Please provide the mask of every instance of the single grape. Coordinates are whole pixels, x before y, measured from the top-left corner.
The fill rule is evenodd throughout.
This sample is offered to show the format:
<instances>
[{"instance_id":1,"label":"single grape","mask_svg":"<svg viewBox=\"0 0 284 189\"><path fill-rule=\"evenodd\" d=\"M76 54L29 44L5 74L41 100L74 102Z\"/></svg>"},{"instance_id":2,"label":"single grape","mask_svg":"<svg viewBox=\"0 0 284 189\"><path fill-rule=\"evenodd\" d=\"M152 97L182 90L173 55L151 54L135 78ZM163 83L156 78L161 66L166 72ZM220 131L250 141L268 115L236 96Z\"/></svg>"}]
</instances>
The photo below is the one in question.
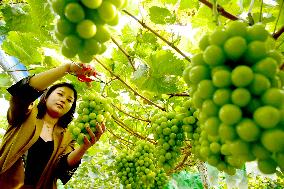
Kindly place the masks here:
<instances>
[{"instance_id":1,"label":"single grape","mask_svg":"<svg viewBox=\"0 0 284 189\"><path fill-rule=\"evenodd\" d=\"M204 63L203 55L204 54L200 53L195 55L191 58L191 64L192 66L201 65L206 65L205 61Z\"/></svg>"},{"instance_id":2,"label":"single grape","mask_svg":"<svg viewBox=\"0 0 284 189\"><path fill-rule=\"evenodd\" d=\"M204 99L208 99L212 98L213 95L216 89L214 86L212 81L210 80L202 80L198 85L197 89L199 92L199 96Z\"/></svg>"},{"instance_id":3,"label":"single grape","mask_svg":"<svg viewBox=\"0 0 284 189\"><path fill-rule=\"evenodd\" d=\"M269 152L266 148L265 149L261 143L254 143L252 147L252 152L257 159L266 159L270 157L271 153L272 152Z\"/></svg>"},{"instance_id":4,"label":"single grape","mask_svg":"<svg viewBox=\"0 0 284 189\"><path fill-rule=\"evenodd\" d=\"M283 106L284 100L284 93L281 89L277 88L271 88L267 90L266 90L264 94L261 96L261 100L265 105L269 105L279 109Z\"/></svg>"},{"instance_id":5,"label":"single grape","mask_svg":"<svg viewBox=\"0 0 284 189\"><path fill-rule=\"evenodd\" d=\"M218 89L214 92L213 97L213 102L218 105L221 106L225 104L229 104L231 101L231 90L227 88L220 88L222 89Z\"/></svg>"},{"instance_id":6,"label":"single grape","mask_svg":"<svg viewBox=\"0 0 284 189\"><path fill-rule=\"evenodd\" d=\"M251 68L247 66L243 65L242 65L235 67L232 72L231 76L232 82L236 87L245 87L249 85L253 80L254 76L254 74Z\"/></svg>"},{"instance_id":7,"label":"single grape","mask_svg":"<svg viewBox=\"0 0 284 189\"><path fill-rule=\"evenodd\" d=\"M95 36L97 29L96 25L90 20L86 20L88 19L84 20L77 24L76 29L76 30L80 37L85 39L89 39Z\"/></svg>"},{"instance_id":8,"label":"single grape","mask_svg":"<svg viewBox=\"0 0 284 189\"><path fill-rule=\"evenodd\" d=\"M267 130L262 133L261 140L262 144L265 148L271 152L283 152L284 148L284 142L283 138L284 136L284 131L280 129L271 129Z\"/></svg>"},{"instance_id":9,"label":"single grape","mask_svg":"<svg viewBox=\"0 0 284 189\"><path fill-rule=\"evenodd\" d=\"M101 19L107 22L113 20L115 17L117 13L117 8L112 3L107 1L103 1L101 5L98 9L98 12Z\"/></svg>"},{"instance_id":10,"label":"single grape","mask_svg":"<svg viewBox=\"0 0 284 189\"><path fill-rule=\"evenodd\" d=\"M249 91L245 88L236 88L232 93L232 99L231 97L233 104L240 106L241 107L247 106L246 105L250 102L251 98L251 95Z\"/></svg>"},{"instance_id":11,"label":"single grape","mask_svg":"<svg viewBox=\"0 0 284 189\"><path fill-rule=\"evenodd\" d=\"M56 31L61 34L65 36L71 34L75 27L74 24L73 24L69 21L67 19L61 18L57 20L56 27Z\"/></svg>"},{"instance_id":12,"label":"single grape","mask_svg":"<svg viewBox=\"0 0 284 189\"><path fill-rule=\"evenodd\" d=\"M259 61L253 66L253 70L257 73L259 73L269 78L273 78L278 70L278 65L275 59L274 59L270 57L267 57Z\"/></svg>"},{"instance_id":13,"label":"single grape","mask_svg":"<svg viewBox=\"0 0 284 189\"><path fill-rule=\"evenodd\" d=\"M241 109L237 106L232 104L224 104L220 109L219 113L219 117L223 123L224 122L225 124L232 125L237 123L241 120L242 116L242 112Z\"/></svg>"},{"instance_id":14,"label":"single grape","mask_svg":"<svg viewBox=\"0 0 284 189\"><path fill-rule=\"evenodd\" d=\"M224 64L225 60L225 56L223 52L222 48L218 47L220 46L213 45L209 45L205 50L203 54L204 61L209 65L212 66L220 65Z\"/></svg>"},{"instance_id":15,"label":"single grape","mask_svg":"<svg viewBox=\"0 0 284 189\"><path fill-rule=\"evenodd\" d=\"M250 142L258 140L259 137L261 132L260 127L252 120L247 118L242 120L237 124L236 129L236 130L238 134L241 139L247 142Z\"/></svg>"},{"instance_id":16,"label":"single grape","mask_svg":"<svg viewBox=\"0 0 284 189\"><path fill-rule=\"evenodd\" d=\"M270 106L262 106L255 110L255 111L253 114L253 118L257 124L261 127L265 129L273 128L277 126L277 125L280 121L280 111L274 107Z\"/></svg>"},{"instance_id":17,"label":"single grape","mask_svg":"<svg viewBox=\"0 0 284 189\"><path fill-rule=\"evenodd\" d=\"M222 123L221 123L219 127L218 134L220 137L222 141L223 142L228 141L232 141L237 138L237 134L235 129L234 126L229 125Z\"/></svg>"},{"instance_id":18,"label":"single grape","mask_svg":"<svg viewBox=\"0 0 284 189\"><path fill-rule=\"evenodd\" d=\"M102 0L81 0L81 1L83 4L84 5L89 8L92 9L96 9L101 6L102 2Z\"/></svg>"},{"instance_id":19,"label":"single grape","mask_svg":"<svg viewBox=\"0 0 284 189\"><path fill-rule=\"evenodd\" d=\"M207 135L217 136L220 123L220 119L219 121L218 117L212 117L208 118L204 124L204 127L205 131L209 134Z\"/></svg>"},{"instance_id":20,"label":"single grape","mask_svg":"<svg viewBox=\"0 0 284 189\"><path fill-rule=\"evenodd\" d=\"M247 24L243 23L245 22L236 21L232 21L232 23L231 21L226 29L227 32L229 36L240 36L245 37L247 34Z\"/></svg>"},{"instance_id":21,"label":"single grape","mask_svg":"<svg viewBox=\"0 0 284 189\"><path fill-rule=\"evenodd\" d=\"M259 41L265 41L269 35L268 31L266 30L265 29L264 25L260 23L257 23L253 25L254 26L248 27L247 34L247 36L246 37L248 41L254 41L258 40Z\"/></svg>"},{"instance_id":22,"label":"single grape","mask_svg":"<svg viewBox=\"0 0 284 189\"><path fill-rule=\"evenodd\" d=\"M101 44L96 40L92 38L90 39L85 39L84 42L83 47L83 51L87 53L85 54L93 55L97 54L99 52Z\"/></svg>"},{"instance_id":23,"label":"single grape","mask_svg":"<svg viewBox=\"0 0 284 189\"><path fill-rule=\"evenodd\" d=\"M224 45L224 50L228 58L235 61L239 59L245 52L247 48L247 44L245 39L244 38L239 36L234 36L236 37L232 37L227 40Z\"/></svg>"},{"instance_id":24,"label":"single grape","mask_svg":"<svg viewBox=\"0 0 284 189\"><path fill-rule=\"evenodd\" d=\"M217 87L221 88L225 87L229 87L231 84L231 72L228 70L221 69L216 71L215 71L212 78L213 84Z\"/></svg>"},{"instance_id":25,"label":"single grape","mask_svg":"<svg viewBox=\"0 0 284 189\"><path fill-rule=\"evenodd\" d=\"M277 164L272 158L267 158L269 159L262 160L258 160L258 167L261 172L265 174L272 174L276 172Z\"/></svg>"},{"instance_id":26,"label":"single grape","mask_svg":"<svg viewBox=\"0 0 284 189\"><path fill-rule=\"evenodd\" d=\"M97 25L96 30L97 28L95 36L93 38L99 42L103 43L107 41L111 38L110 33L107 27L103 25Z\"/></svg>"},{"instance_id":27,"label":"single grape","mask_svg":"<svg viewBox=\"0 0 284 189\"><path fill-rule=\"evenodd\" d=\"M205 35L200 39L199 44L199 48L204 51L210 44L209 43L209 35Z\"/></svg>"},{"instance_id":28,"label":"single grape","mask_svg":"<svg viewBox=\"0 0 284 189\"><path fill-rule=\"evenodd\" d=\"M76 35L68 35L68 36L64 38L63 43L63 44L66 48L71 49L75 52L78 52L81 47L82 43L82 40Z\"/></svg>"},{"instance_id":29,"label":"single grape","mask_svg":"<svg viewBox=\"0 0 284 189\"><path fill-rule=\"evenodd\" d=\"M204 65L199 65L192 67L189 73L189 78L190 82L194 84L198 84L199 82L203 80L211 78L210 77L210 71L208 67Z\"/></svg>"},{"instance_id":30,"label":"single grape","mask_svg":"<svg viewBox=\"0 0 284 189\"><path fill-rule=\"evenodd\" d=\"M68 3L65 7L64 14L66 18L70 21L74 23L77 23L81 21L85 18L85 13L83 7L78 3L74 2L72 3Z\"/></svg>"},{"instance_id":31,"label":"single grape","mask_svg":"<svg viewBox=\"0 0 284 189\"><path fill-rule=\"evenodd\" d=\"M209 40L210 45L216 45L222 47L226 40L227 40L228 36L227 32L225 30L219 29L217 29L210 35L208 40Z\"/></svg>"},{"instance_id":32,"label":"single grape","mask_svg":"<svg viewBox=\"0 0 284 189\"><path fill-rule=\"evenodd\" d=\"M247 64L252 65L256 62L260 60L266 56L267 56L267 51L265 42L259 41L253 41L248 44L247 51L246 50L244 57L245 55L245 60Z\"/></svg>"}]
</instances>

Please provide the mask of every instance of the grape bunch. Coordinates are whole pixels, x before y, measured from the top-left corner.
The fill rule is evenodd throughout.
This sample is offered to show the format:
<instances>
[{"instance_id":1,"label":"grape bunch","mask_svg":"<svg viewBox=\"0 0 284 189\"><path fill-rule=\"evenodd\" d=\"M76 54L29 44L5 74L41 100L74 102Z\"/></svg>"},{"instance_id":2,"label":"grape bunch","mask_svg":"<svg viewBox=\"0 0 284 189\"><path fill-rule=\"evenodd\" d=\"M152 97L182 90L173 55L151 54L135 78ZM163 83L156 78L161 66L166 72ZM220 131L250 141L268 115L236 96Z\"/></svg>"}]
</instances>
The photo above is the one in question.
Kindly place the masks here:
<instances>
[{"instance_id":1,"label":"grape bunch","mask_svg":"<svg viewBox=\"0 0 284 189\"><path fill-rule=\"evenodd\" d=\"M115 163L115 168L118 176L123 186L127 189L146 189L151 188L156 189L162 188L167 183L168 179L166 175L162 169L157 169L155 162L156 162L156 158L154 156L154 145L144 142L137 142L133 153L129 153L129 151L124 151L116 158Z\"/></svg>"},{"instance_id":2,"label":"grape bunch","mask_svg":"<svg viewBox=\"0 0 284 189\"><path fill-rule=\"evenodd\" d=\"M82 144L84 136L88 136L86 137L90 139L90 137L86 129L86 127L90 127L90 128L95 134L96 130L96 125L99 123L110 121L113 110L111 106L111 100L107 98L102 97L99 93L95 92L92 92L92 93L82 96L82 100L79 104L78 111L77 109L78 116L74 122L74 123L69 126L68 128L70 131L74 139L80 144Z\"/></svg>"},{"instance_id":3,"label":"grape bunch","mask_svg":"<svg viewBox=\"0 0 284 189\"><path fill-rule=\"evenodd\" d=\"M200 127L200 133L196 138L194 148L194 152L204 161L206 161L220 170L234 175L236 168L241 168L245 162L257 160L258 164L258 168L265 174L271 174L276 172L277 167L284 171L284 109L283 72L279 68L283 62L283 58L280 52L272 48L269 42L273 39L266 40L270 37L262 24L258 23L252 26L248 26L244 23L239 21L233 21L225 28L218 28L211 35L206 35L200 40L199 45L202 52L193 56L191 64L184 70L183 76L185 81L189 87L189 91L194 107L199 111L198 116Z\"/></svg>"},{"instance_id":4,"label":"grape bunch","mask_svg":"<svg viewBox=\"0 0 284 189\"><path fill-rule=\"evenodd\" d=\"M105 42L109 40L111 37L108 26L116 26L119 22L120 14L120 10L124 8L127 4L129 0L50 0L50 2L53 12L59 16L56 22L56 27L55 32L56 38L62 42L61 48L61 52L64 56L68 58L72 58L78 55L79 60L86 63L90 62L95 54L102 54L106 49Z\"/></svg>"},{"instance_id":5,"label":"grape bunch","mask_svg":"<svg viewBox=\"0 0 284 189\"><path fill-rule=\"evenodd\" d=\"M176 107L177 111L165 112L160 113L153 116L151 120L154 137L155 140L157 140L157 152L156 152L159 156L158 165L168 171L174 167L178 162L177 160L180 156L181 152L181 148L184 144L185 139L186 137L190 138L192 137L192 133L195 128L196 119L193 115L194 109L191 110L189 109L190 101L186 101L183 107Z\"/></svg>"}]
</instances>

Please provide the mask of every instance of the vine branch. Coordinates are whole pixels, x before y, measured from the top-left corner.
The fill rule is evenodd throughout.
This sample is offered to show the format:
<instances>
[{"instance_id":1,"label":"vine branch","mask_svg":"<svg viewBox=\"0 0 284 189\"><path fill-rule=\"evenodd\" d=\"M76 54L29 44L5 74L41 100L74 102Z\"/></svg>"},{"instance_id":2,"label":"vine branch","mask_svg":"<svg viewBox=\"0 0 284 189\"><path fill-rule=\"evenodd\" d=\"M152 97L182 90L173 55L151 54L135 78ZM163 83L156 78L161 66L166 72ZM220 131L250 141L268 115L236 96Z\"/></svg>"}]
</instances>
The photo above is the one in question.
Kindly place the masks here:
<instances>
[{"instance_id":1,"label":"vine branch","mask_svg":"<svg viewBox=\"0 0 284 189\"><path fill-rule=\"evenodd\" d=\"M169 98L171 98L175 96L180 96L181 98L181 96L185 97L189 97L189 94L187 93L170 93L166 95L169 95Z\"/></svg>"},{"instance_id":2,"label":"vine branch","mask_svg":"<svg viewBox=\"0 0 284 189\"><path fill-rule=\"evenodd\" d=\"M226 11L224 8L219 5L217 5L217 9L220 14L225 17L231 20L239 20L239 18ZM272 36L275 40L279 38L282 33L284 33L284 26L282 26L278 31L273 33ZM200 2L212 9L213 8L213 4L209 2L206 0L199 0L199 2ZM281 9L280 10L281 12Z\"/></svg>"},{"instance_id":3,"label":"vine branch","mask_svg":"<svg viewBox=\"0 0 284 189\"><path fill-rule=\"evenodd\" d=\"M282 26L278 31L272 34L272 35L275 40L279 38L280 37L283 32L284 34L284 26Z\"/></svg>"},{"instance_id":4,"label":"vine branch","mask_svg":"<svg viewBox=\"0 0 284 189\"><path fill-rule=\"evenodd\" d=\"M133 145L133 143L127 140L120 137L113 133L113 131L107 128L106 128L108 131L109 132L116 138L125 142L129 143Z\"/></svg>"},{"instance_id":5,"label":"vine branch","mask_svg":"<svg viewBox=\"0 0 284 189\"><path fill-rule=\"evenodd\" d=\"M129 54L123 49L113 37L111 37L112 40L117 46L121 51L127 58L130 63L131 67L132 65L133 71L136 71L133 61L133 60Z\"/></svg>"},{"instance_id":6,"label":"vine branch","mask_svg":"<svg viewBox=\"0 0 284 189\"><path fill-rule=\"evenodd\" d=\"M153 139L150 139L139 134L134 131L126 125L120 120L113 116L112 117L116 123L120 126L125 130L134 136L143 140L145 140L153 144L157 144L156 143Z\"/></svg>"},{"instance_id":7,"label":"vine branch","mask_svg":"<svg viewBox=\"0 0 284 189\"><path fill-rule=\"evenodd\" d=\"M140 94L135 90L128 84L124 81L118 76L115 74L109 69L100 61L96 58L93 59L95 60L104 68L112 74L110 75L112 75L121 82L128 88L136 95L140 97L150 104L162 110L162 111L166 111L165 108L158 105L148 99Z\"/></svg>"},{"instance_id":8,"label":"vine branch","mask_svg":"<svg viewBox=\"0 0 284 189\"><path fill-rule=\"evenodd\" d=\"M136 117L132 115L131 115L118 107L113 104L111 105L114 106L116 109L130 117L141 121L148 122L150 123L151 121L148 119L144 119Z\"/></svg>"},{"instance_id":9,"label":"vine branch","mask_svg":"<svg viewBox=\"0 0 284 189\"><path fill-rule=\"evenodd\" d=\"M176 51L188 61L191 62L190 58L184 54L181 50L172 43L170 42L155 31L144 23L144 22L141 21L133 15L127 11L125 10L121 10L124 12L128 15L134 19L141 25L145 28L152 32L154 34L168 45Z\"/></svg>"},{"instance_id":10,"label":"vine branch","mask_svg":"<svg viewBox=\"0 0 284 189\"><path fill-rule=\"evenodd\" d=\"M231 20L238 20L239 18L226 11L224 8L219 5L217 5L217 11L223 16ZM213 4L206 0L199 0L199 2L200 2L212 9L213 8Z\"/></svg>"}]
</instances>

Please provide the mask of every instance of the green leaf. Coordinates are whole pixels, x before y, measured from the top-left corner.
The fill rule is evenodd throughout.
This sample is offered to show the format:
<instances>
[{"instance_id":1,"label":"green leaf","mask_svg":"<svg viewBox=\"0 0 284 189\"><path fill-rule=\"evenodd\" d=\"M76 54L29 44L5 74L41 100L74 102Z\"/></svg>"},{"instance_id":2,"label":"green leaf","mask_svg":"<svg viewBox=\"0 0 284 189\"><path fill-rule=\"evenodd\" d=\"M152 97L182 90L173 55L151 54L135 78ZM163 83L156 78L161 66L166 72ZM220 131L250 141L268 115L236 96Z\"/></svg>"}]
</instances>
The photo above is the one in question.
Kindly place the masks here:
<instances>
[{"instance_id":1,"label":"green leaf","mask_svg":"<svg viewBox=\"0 0 284 189\"><path fill-rule=\"evenodd\" d=\"M135 41L136 35L136 33L130 25L126 25L122 30L122 35L120 39L121 39L123 43L129 43Z\"/></svg>"},{"instance_id":2,"label":"green leaf","mask_svg":"<svg viewBox=\"0 0 284 189\"><path fill-rule=\"evenodd\" d=\"M139 66L135 72L133 72L132 79L134 81L137 83L144 83L148 78L149 73L149 69L147 65L143 64L139 65Z\"/></svg>"},{"instance_id":3,"label":"green leaf","mask_svg":"<svg viewBox=\"0 0 284 189\"><path fill-rule=\"evenodd\" d=\"M31 8L30 15L35 26L36 26L37 30L37 33L40 35L38 37L42 39L42 42L45 42L47 40L52 40L51 32L49 31L52 31L54 26L52 24L55 17L51 10L50 4L45 0L27 0L27 1Z\"/></svg>"},{"instance_id":4,"label":"green leaf","mask_svg":"<svg viewBox=\"0 0 284 189\"><path fill-rule=\"evenodd\" d=\"M39 51L40 46L41 48L41 44L40 42L34 34L30 33L23 33L12 31L11 30L2 45L2 49L8 54L17 58L25 65L35 64L39 64L42 60L42 56L40 52Z\"/></svg>"},{"instance_id":5,"label":"green leaf","mask_svg":"<svg viewBox=\"0 0 284 189\"><path fill-rule=\"evenodd\" d=\"M11 85L12 83L10 76L6 74L2 73L0 73L0 85L1 89L3 87L5 87L5 88Z\"/></svg>"},{"instance_id":6,"label":"green leaf","mask_svg":"<svg viewBox=\"0 0 284 189\"><path fill-rule=\"evenodd\" d=\"M16 5L9 4L5 4L1 9L2 14L4 18L5 23L6 23L5 27L10 31L17 31L28 32L32 32L35 30L37 30L32 21L32 19L30 15L29 16L30 7L26 4L14 4Z\"/></svg>"},{"instance_id":7,"label":"green leaf","mask_svg":"<svg viewBox=\"0 0 284 189\"><path fill-rule=\"evenodd\" d=\"M160 1L168 4L176 4L178 0L162 0Z\"/></svg>"},{"instance_id":8,"label":"green leaf","mask_svg":"<svg viewBox=\"0 0 284 189\"><path fill-rule=\"evenodd\" d=\"M153 75L157 75L161 76L166 75L182 75L182 73L185 67L185 62L182 60L177 58L171 51L167 50L160 50L151 56L150 60L148 63L151 69Z\"/></svg>"},{"instance_id":9,"label":"green leaf","mask_svg":"<svg viewBox=\"0 0 284 189\"><path fill-rule=\"evenodd\" d=\"M199 7L199 3L198 0L194 0L188 1L190 0L181 0L179 8L180 10L189 9L197 8Z\"/></svg>"},{"instance_id":10,"label":"green leaf","mask_svg":"<svg viewBox=\"0 0 284 189\"><path fill-rule=\"evenodd\" d=\"M153 23L160 24L171 24L175 23L176 19L175 15L171 13L168 9L156 6L153 6L149 9L150 13L150 19Z\"/></svg>"}]
</instances>

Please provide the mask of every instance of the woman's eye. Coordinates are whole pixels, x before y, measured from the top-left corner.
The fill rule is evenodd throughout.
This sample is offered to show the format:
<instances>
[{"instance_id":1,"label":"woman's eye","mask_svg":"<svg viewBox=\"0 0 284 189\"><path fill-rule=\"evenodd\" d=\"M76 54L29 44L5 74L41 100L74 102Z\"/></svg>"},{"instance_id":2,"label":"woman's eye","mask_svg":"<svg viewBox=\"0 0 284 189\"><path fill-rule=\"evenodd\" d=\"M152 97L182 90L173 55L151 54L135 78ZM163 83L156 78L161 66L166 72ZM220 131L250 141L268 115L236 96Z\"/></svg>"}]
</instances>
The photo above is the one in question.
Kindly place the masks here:
<instances>
[{"instance_id":1,"label":"woman's eye","mask_svg":"<svg viewBox=\"0 0 284 189\"><path fill-rule=\"evenodd\" d=\"M66 100L70 103L72 102L70 99Z\"/></svg>"},{"instance_id":2,"label":"woman's eye","mask_svg":"<svg viewBox=\"0 0 284 189\"><path fill-rule=\"evenodd\" d=\"M58 93L59 96L63 96L63 94L62 93Z\"/></svg>"}]
</instances>

